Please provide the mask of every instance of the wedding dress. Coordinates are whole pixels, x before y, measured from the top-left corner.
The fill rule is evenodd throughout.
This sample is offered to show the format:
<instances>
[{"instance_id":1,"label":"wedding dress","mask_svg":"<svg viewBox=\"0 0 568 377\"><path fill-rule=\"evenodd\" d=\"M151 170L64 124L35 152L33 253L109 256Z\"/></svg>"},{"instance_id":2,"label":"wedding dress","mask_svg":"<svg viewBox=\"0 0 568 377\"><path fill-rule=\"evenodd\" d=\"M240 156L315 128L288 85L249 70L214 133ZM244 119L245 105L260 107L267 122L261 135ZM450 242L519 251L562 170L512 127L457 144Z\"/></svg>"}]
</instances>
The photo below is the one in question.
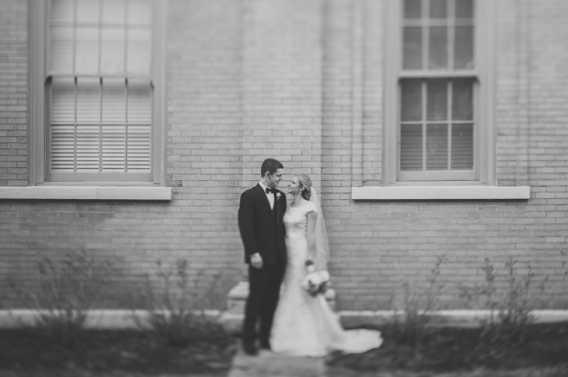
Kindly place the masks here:
<instances>
[{"instance_id":1,"label":"wedding dress","mask_svg":"<svg viewBox=\"0 0 568 377\"><path fill-rule=\"evenodd\" d=\"M310 356L317 357L326 355L331 351L336 350L348 353L361 353L380 346L382 342L380 332L371 330L344 330L339 322L339 318L333 311L322 294L312 297L300 286L307 273L305 261L310 259L307 236L307 215L310 211L321 212L316 203L309 201L297 207L289 206L284 216L284 221L286 228L286 241L288 261L277 308L275 313L270 342L272 351L278 353L297 356ZM320 255L316 260L316 266L322 268L321 259L327 257Z\"/></svg>"}]
</instances>

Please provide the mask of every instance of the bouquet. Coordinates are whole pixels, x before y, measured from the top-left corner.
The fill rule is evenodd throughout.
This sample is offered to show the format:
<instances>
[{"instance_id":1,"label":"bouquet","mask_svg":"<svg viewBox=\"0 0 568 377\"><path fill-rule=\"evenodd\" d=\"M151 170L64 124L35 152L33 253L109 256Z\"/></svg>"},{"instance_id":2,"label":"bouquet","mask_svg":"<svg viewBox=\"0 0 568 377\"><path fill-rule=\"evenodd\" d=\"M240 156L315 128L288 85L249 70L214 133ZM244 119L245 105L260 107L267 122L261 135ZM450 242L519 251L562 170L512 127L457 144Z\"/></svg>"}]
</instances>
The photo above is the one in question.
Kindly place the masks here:
<instances>
[{"instance_id":1,"label":"bouquet","mask_svg":"<svg viewBox=\"0 0 568 377\"><path fill-rule=\"evenodd\" d=\"M308 273L304 279L302 283L302 288L308 292L311 295L315 297L319 294L324 294L330 286L330 274L326 271L317 271L314 266L314 263L310 260L305 262Z\"/></svg>"}]
</instances>

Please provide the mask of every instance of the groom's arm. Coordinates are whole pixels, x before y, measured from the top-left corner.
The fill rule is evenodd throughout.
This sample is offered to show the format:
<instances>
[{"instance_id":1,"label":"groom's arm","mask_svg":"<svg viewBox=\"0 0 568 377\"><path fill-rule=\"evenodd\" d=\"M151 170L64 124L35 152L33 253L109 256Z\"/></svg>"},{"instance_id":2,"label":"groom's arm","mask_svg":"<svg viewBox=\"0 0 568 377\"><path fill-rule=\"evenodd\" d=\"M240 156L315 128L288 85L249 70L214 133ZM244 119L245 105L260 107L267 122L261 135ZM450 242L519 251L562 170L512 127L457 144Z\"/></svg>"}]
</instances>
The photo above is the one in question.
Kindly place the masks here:
<instances>
[{"instance_id":1,"label":"groom's arm","mask_svg":"<svg viewBox=\"0 0 568 377\"><path fill-rule=\"evenodd\" d=\"M246 255L250 262L251 256L258 253L258 247L256 243L256 238L254 226L254 204L252 194L250 191L245 191L241 196L238 214L238 220L239 228Z\"/></svg>"}]
</instances>

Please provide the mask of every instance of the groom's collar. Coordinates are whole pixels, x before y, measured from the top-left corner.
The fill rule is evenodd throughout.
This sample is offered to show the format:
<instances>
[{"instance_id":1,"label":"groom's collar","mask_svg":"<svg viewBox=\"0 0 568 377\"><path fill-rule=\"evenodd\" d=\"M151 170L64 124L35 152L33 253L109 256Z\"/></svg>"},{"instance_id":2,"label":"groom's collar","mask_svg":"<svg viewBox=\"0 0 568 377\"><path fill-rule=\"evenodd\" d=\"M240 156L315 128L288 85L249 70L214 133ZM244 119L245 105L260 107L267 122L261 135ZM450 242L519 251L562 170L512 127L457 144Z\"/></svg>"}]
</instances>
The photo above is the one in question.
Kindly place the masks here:
<instances>
[{"instance_id":1,"label":"groom's collar","mask_svg":"<svg viewBox=\"0 0 568 377\"><path fill-rule=\"evenodd\" d=\"M259 181L259 183L258 183L262 189L262 191L266 193L266 189L269 187L263 184L263 183Z\"/></svg>"}]
</instances>

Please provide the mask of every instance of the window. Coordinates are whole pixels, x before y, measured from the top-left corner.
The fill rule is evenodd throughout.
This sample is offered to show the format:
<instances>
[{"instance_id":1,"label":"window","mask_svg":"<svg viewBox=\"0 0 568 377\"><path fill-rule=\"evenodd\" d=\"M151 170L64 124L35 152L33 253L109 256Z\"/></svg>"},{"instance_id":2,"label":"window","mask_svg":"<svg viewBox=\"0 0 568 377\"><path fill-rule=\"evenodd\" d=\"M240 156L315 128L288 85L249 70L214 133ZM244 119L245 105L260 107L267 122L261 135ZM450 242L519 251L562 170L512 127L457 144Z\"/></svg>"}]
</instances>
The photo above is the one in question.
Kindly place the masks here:
<instances>
[{"instance_id":1,"label":"window","mask_svg":"<svg viewBox=\"0 0 568 377\"><path fill-rule=\"evenodd\" d=\"M491 34L491 30L487 0L391 0L386 13L393 16L387 19L386 57L385 146L385 175L382 180L387 184L406 182L451 182L462 181L490 183L494 153L491 116L491 55L491 43L484 37Z\"/></svg>"},{"instance_id":2,"label":"window","mask_svg":"<svg viewBox=\"0 0 568 377\"><path fill-rule=\"evenodd\" d=\"M34 69L34 84L32 94L35 101L45 105L34 114L34 144L41 152L36 153L33 179L34 183L51 182L83 182L87 181L108 182L132 181L157 183L161 182L162 102L162 62L160 22L161 8L158 1L144 0L52 0L43 4L36 0L32 11L42 27L31 28L39 48L34 57L45 63ZM45 40L38 36L44 30Z\"/></svg>"}]
</instances>

